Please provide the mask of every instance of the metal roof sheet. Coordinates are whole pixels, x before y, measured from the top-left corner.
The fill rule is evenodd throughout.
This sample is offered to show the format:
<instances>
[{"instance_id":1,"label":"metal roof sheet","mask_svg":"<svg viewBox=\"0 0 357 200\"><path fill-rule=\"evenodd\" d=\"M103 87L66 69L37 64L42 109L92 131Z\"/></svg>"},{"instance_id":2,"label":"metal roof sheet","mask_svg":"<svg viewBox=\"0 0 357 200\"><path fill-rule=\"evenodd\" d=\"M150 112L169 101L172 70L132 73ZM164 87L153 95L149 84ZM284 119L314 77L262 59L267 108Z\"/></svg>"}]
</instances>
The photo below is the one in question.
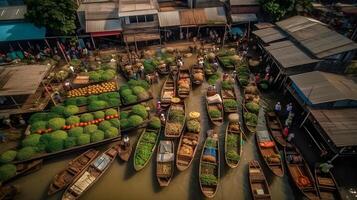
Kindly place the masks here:
<instances>
[{"instance_id":1,"label":"metal roof sheet","mask_svg":"<svg viewBox=\"0 0 357 200\"><path fill-rule=\"evenodd\" d=\"M160 12L159 11L158 16L160 27L166 27L175 26L179 26L180 24L180 19L179 12L176 10L177 11Z\"/></svg>"},{"instance_id":2,"label":"metal roof sheet","mask_svg":"<svg viewBox=\"0 0 357 200\"><path fill-rule=\"evenodd\" d=\"M348 108L346 109L318 110L310 109L311 113L320 126L329 137L334 144L338 147L351 146L357 146L357 108Z\"/></svg>"},{"instance_id":3,"label":"metal roof sheet","mask_svg":"<svg viewBox=\"0 0 357 200\"><path fill-rule=\"evenodd\" d=\"M157 14L158 12L158 4L156 0L119 0L119 15L120 17L131 16L140 15L153 14Z\"/></svg>"},{"instance_id":4,"label":"metal roof sheet","mask_svg":"<svg viewBox=\"0 0 357 200\"><path fill-rule=\"evenodd\" d=\"M253 31L253 35L254 34L260 38L264 43L268 43L282 39L286 38L287 36L287 35L278 29L274 27L270 28L268 28L255 31Z\"/></svg>"},{"instance_id":5,"label":"metal roof sheet","mask_svg":"<svg viewBox=\"0 0 357 200\"><path fill-rule=\"evenodd\" d=\"M320 60L313 59L293 43L290 41L281 41L283 42L278 42L272 43L268 46L264 48L280 63L283 68L289 68L317 62Z\"/></svg>"},{"instance_id":6,"label":"metal roof sheet","mask_svg":"<svg viewBox=\"0 0 357 200\"><path fill-rule=\"evenodd\" d=\"M119 31L123 29L122 28L120 20L116 19L111 19L113 20L86 20L86 33L97 32L115 31Z\"/></svg>"},{"instance_id":7,"label":"metal roof sheet","mask_svg":"<svg viewBox=\"0 0 357 200\"><path fill-rule=\"evenodd\" d=\"M24 19L24 16L27 11L27 7L26 5L22 5L20 6L12 6L0 7L0 21L7 20L13 20Z\"/></svg>"},{"instance_id":8,"label":"metal roof sheet","mask_svg":"<svg viewBox=\"0 0 357 200\"><path fill-rule=\"evenodd\" d=\"M258 0L230 0L230 4L233 6L239 6L254 5L259 5L259 4Z\"/></svg>"},{"instance_id":9,"label":"metal roof sheet","mask_svg":"<svg viewBox=\"0 0 357 200\"><path fill-rule=\"evenodd\" d=\"M255 15L257 14L251 13L246 13L242 14L232 14L231 16L232 20L234 23L249 22L254 22L258 20L257 16Z\"/></svg>"},{"instance_id":10,"label":"metal roof sheet","mask_svg":"<svg viewBox=\"0 0 357 200\"><path fill-rule=\"evenodd\" d=\"M210 8L206 8L204 9L208 24L226 24L227 22L226 14L224 8L222 7L212 7Z\"/></svg>"},{"instance_id":11,"label":"metal roof sheet","mask_svg":"<svg viewBox=\"0 0 357 200\"><path fill-rule=\"evenodd\" d=\"M345 76L329 73L317 71L310 72L291 76L289 77L299 89L309 100L313 104L318 104L337 101L344 100L353 100L357 101L357 86L356 82L349 78Z\"/></svg>"}]
</instances>

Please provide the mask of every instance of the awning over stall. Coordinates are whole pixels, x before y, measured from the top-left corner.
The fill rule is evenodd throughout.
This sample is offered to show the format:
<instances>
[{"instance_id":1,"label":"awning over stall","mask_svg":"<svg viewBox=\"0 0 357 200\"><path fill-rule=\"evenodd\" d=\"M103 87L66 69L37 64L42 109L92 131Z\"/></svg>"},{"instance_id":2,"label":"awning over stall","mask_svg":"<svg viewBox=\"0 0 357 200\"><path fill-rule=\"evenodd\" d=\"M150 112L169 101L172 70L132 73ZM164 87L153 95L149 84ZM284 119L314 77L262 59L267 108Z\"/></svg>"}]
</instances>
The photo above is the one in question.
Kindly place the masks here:
<instances>
[{"instance_id":1,"label":"awning over stall","mask_svg":"<svg viewBox=\"0 0 357 200\"><path fill-rule=\"evenodd\" d=\"M21 22L17 23L13 22L15 23L0 23L0 42L18 41L21 40L28 40L45 39L46 29L42 27L40 28L31 23Z\"/></svg>"},{"instance_id":2,"label":"awning over stall","mask_svg":"<svg viewBox=\"0 0 357 200\"><path fill-rule=\"evenodd\" d=\"M178 11L176 9L175 11L161 12L158 13L158 15L160 27L167 27L176 26L180 26L180 16Z\"/></svg>"},{"instance_id":3,"label":"awning over stall","mask_svg":"<svg viewBox=\"0 0 357 200\"><path fill-rule=\"evenodd\" d=\"M251 13L246 13L242 14L232 14L231 16L233 24L234 23L241 23L254 22L258 20L257 16L255 15L257 14Z\"/></svg>"},{"instance_id":4,"label":"awning over stall","mask_svg":"<svg viewBox=\"0 0 357 200\"><path fill-rule=\"evenodd\" d=\"M103 36L103 34L106 35L115 35L119 34L122 29L121 22L117 19L108 19L106 20L87 20L86 23L86 31L87 33L91 33L92 35Z\"/></svg>"}]
</instances>

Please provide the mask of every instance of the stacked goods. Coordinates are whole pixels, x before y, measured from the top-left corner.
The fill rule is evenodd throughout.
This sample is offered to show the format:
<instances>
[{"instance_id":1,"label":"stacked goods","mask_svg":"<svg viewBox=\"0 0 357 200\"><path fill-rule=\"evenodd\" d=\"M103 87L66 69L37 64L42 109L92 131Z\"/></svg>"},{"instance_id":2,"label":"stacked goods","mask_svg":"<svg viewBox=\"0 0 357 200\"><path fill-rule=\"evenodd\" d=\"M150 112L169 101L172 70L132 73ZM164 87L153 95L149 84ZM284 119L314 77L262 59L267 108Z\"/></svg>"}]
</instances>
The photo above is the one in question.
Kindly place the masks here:
<instances>
[{"instance_id":1,"label":"stacked goods","mask_svg":"<svg viewBox=\"0 0 357 200\"><path fill-rule=\"evenodd\" d=\"M139 102L147 100L151 98L151 94L148 91L150 87L148 83L146 81L142 80L131 80L126 84L121 86L120 91L121 98L124 105L133 104L137 102Z\"/></svg>"},{"instance_id":2,"label":"stacked goods","mask_svg":"<svg viewBox=\"0 0 357 200\"><path fill-rule=\"evenodd\" d=\"M116 82L112 81L108 82L92 85L86 87L75 89L68 91L67 97L71 98L72 97L77 97L86 96L94 94L99 94L108 92L112 92L117 90L117 86Z\"/></svg>"},{"instance_id":3,"label":"stacked goods","mask_svg":"<svg viewBox=\"0 0 357 200\"><path fill-rule=\"evenodd\" d=\"M233 51L229 50L220 50L222 51L218 52L217 56L219 60L223 67L227 68L228 69L234 69L237 64L242 60L242 57L236 55L234 49Z\"/></svg>"},{"instance_id":4,"label":"stacked goods","mask_svg":"<svg viewBox=\"0 0 357 200\"><path fill-rule=\"evenodd\" d=\"M168 137L178 137L181 135L185 122L185 108L184 103L176 103L171 105L169 110L166 124L165 129L165 136ZM176 99L178 98L173 98Z\"/></svg>"},{"instance_id":5,"label":"stacked goods","mask_svg":"<svg viewBox=\"0 0 357 200\"><path fill-rule=\"evenodd\" d=\"M229 123L226 130L225 141L225 154L226 162L229 167L234 168L238 166L240 160L240 156L242 152L242 134L241 128L239 122L239 115L235 113L236 114L230 114L228 118L229 118Z\"/></svg>"},{"instance_id":6,"label":"stacked goods","mask_svg":"<svg viewBox=\"0 0 357 200\"><path fill-rule=\"evenodd\" d=\"M146 120L149 118L149 114L147 111L145 106L138 104L139 105L134 105L131 110L127 111L122 111L120 114L120 125L122 130L124 130L132 128L137 127L143 124L145 120Z\"/></svg>"},{"instance_id":7,"label":"stacked goods","mask_svg":"<svg viewBox=\"0 0 357 200\"><path fill-rule=\"evenodd\" d=\"M93 82L108 81L114 79L116 75L116 71L111 69L106 69L108 70L102 70L92 71L88 73L89 77L89 79L92 83Z\"/></svg>"},{"instance_id":8,"label":"stacked goods","mask_svg":"<svg viewBox=\"0 0 357 200\"><path fill-rule=\"evenodd\" d=\"M178 96L182 98L184 98L188 96L190 91L191 85L190 75L189 70L180 70L178 81Z\"/></svg>"},{"instance_id":9,"label":"stacked goods","mask_svg":"<svg viewBox=\"0 0 357 200\"><path fill-rule=\"evenodd\" d=\"M134 155L134 167L136 171L140 170L146 166L146 165L149 161L152 155L159 137L160 130L161 126L160 119L156 118L158 117L153 117L151 121L148 126L148 128L144 130L139 139L137 143L137 144Z\"/></svg>"},{"instance_id":10,"label":"stacked goods","mask_svg":"<svg viewBox=\"0 0 357 200\"><path fill-rule=\"evenodd\" d=\"M255 132L255 128L257 124L258 120L258 116L260 108L259 101L260 101L259 92L258 88L254 85L249 85L245 88L244 93L244 113L243 115L245 123L250 132Z\"/></svg>"},{"instance_id":11,"label":"stacked goods","mask_svg":"<svg viewBox=\"0 0 357 200\"><path fill-rule=\"evenodd\" d=\"M243 87L247 86L249 82L249 78L250 72L248 65L244 62L241 62L239 66L238 66L236 70L237 72L237 74L238 80L241 86Z\"/></svg>"},{"instance_id":12,"label":"stacked goods","mask_svg":"<svg viewBox=\"0 0 357 200\"><path fill-rule=\"evenodd\" d=\"M108 109L104 111L99 111L91 113L86 113L79 116L75 116L75 106L70 106L72 113L67 110L66 115L52 112L48 113L36 113L31 116L29 122L31 129L31 134L25 137L21 142L21 149L18 150L16 154L16 160L20 161L29 159L36 154L43 153L52 153L73 147L101 141L101 140L116 137L119 135L120 122L118 118L119 116L118 111L114 109Z\"/></svg>"},{"instance_id":13,"label":"stacked goods","mask_svg":"<svg viewBox=\"0 0 357 200\"><path fill-rule=\"evenodd\" d=\"M193 65L191 68L191 72L190 72L192 80L193 83L196 84L202 84L202 83L204 79L204 74L203 67L200 65Z\"/></svg>"},{"instance_id":14,"label":"stacked goods","mask_svg":"<svg viewBox=\"0 0 357 200\"><path fill-rule=\"evenodd\" d=\"M229 77L228 79L222 81L222 85L221 94L223 101L224 110L227 114L228 113L236 112L238 108L238 103L236 99L236 95L234 87L235 80L233 78Z\"/></svg>"},{"instance_id":15,"label":"stacked goods","mask_svg":"<svg viewBox=\"0 0 357 200\"><path fill-rule=\"evenodd\" d=\"M196 112L190 112L189 114L189 118L186 123L186 130L180 140L177 156L176 162L177 168L181 171L188 168L191 163L197 149L198 142L199 136L201 130L200 121L200 113Z\"/></svg>"},{"instance_id":16,"label":"stacked goods","mask_svg":"<svg viewBox=\"0 0 357 200\"><path fill-rule=\"evenodd\" d=\"M118 92L107 92L109 93L105 93L97 95L91 95L87 97L77 97L69 98L64 101L64 105L88 106L87 107L87 111L92 111L104 109L110 107L121 106L120 95Z\"/></svg>"}]
</instances>

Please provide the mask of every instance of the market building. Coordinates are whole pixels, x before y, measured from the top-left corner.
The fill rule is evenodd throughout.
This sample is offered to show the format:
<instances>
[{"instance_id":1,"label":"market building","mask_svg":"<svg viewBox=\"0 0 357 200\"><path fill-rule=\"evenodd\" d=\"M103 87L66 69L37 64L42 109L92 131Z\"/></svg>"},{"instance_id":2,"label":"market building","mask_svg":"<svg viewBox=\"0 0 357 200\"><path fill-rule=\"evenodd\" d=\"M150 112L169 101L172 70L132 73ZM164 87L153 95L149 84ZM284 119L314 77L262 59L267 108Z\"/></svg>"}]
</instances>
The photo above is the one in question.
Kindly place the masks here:
<instances>
[{"instance_id":1,"label":"market building","mask_svg":"<svg viewBox=\"0 0 357 200\"><path fill-rule=\"evenodd\" d=\"M254 22L258 21L258 17L257 16L260 11L260 5L258 1L259 0L230 0L231 17L232 23L233 24L242 24Z\"/></svg>"},{"instance_id":2,"label":"market building","mask_svg":"<svg viewBox=\"0 0 357 200\"><path fill-rule=\"evenodd\" d=\"M300 125L312 139L322 154L330 155L330 159L334 159L340 156L357 155L357 119L356 115L357 111L357 84L355 79L346 76L330 73L318 71L304 73L290 76L287 89L305 113L302 121Z\"/></svg>"}]
</instances>

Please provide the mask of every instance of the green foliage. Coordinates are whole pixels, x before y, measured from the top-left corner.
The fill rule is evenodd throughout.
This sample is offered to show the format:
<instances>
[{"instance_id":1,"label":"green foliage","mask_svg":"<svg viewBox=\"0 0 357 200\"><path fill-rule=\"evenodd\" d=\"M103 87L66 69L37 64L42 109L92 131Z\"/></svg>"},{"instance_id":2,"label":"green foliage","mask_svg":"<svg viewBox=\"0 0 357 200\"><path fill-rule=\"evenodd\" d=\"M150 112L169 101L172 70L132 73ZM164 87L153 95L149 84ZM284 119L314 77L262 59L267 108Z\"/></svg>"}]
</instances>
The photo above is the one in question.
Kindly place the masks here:
<instances>
[{"instance_id":1,"label":"green foliage","mask_svg":"<svg viewBox=\"0 0 357 200\"><path fill-rule=\"evenodd\" d=\"M227 149L226 158L231 162L237 163L240 159L240 157L237 151L238 145L238 135L232 134L231 134L227 136Z\"/></svg>"},{"instance_id":2,"label":"green foliage","mask_svg":"<svg viewBox=\"0 0 357 200\"><path fill-rule=\"evenodd\" d=\"M256 126L257 124L258 118L256 114L248 112L246 112L245 114L244 112L244 117L247 125L252 126Z\"/></svg>"},{"instance_id":3,"label":"green foliage","mask_svg":"<svg viewBox=\"0 0 357 200\"><path fill-rule=\"evenodd\" d=\"M109 121L113 127L118 128L120 128L120 123L119 119L110 119Z\"/></svg>"},{"instance_id":4,"label":"green foliage","mask_svg":"<svg viewBox=\"0 0 357 200\"><path fill-rule=\"evenodd\" d=\"M51 112L54 113L61 115L64 113L65 107L61 105L57 105L59 106L54 106L51 108Z\"/></svg>"},{"instance_id":5,"label":"green foliage","mask_svg":"<svg viewBox=\"0 0 357 200\"><path fill-rule=\"evenodd\" d=\"M152 117L150 122L149 124L149 128L158 129L160 129L161 125L161 120L157 117Z\"/></svg>"},{"instance_id":6,"label":"green foliage","mask_svg":"<svg viewBox=\"0 0 357 200\"><path fill-rule=\"evenodd\" d=\"M87 99L88 103L90 103L90 102L99 100L99 99L98 95L90 95L92 96L88 96Z\"/></svg>"},{"instance_id":7,"label":"green foliage","mask_svg":"<svg viewBox=\"0 0 357 200\"><path fill-rule=\"evenodd\" d=\"M222 117L222 115L221 111L216 109L211 109L213 110L209 110L208 113L211 118L218 118Z\"/></svg>"},{"instance_id":8,"label":"green foliage","mask_svg":"<svg viewBox=\"0 0 357 200\"><path fill-rule=\"evenodd\" d=\"M200 181L202 185L211 186L217 185L218 183L217 177L213 176L215 175L209 174L201 174L200 179Z\"/></svg>"},{"instance_id":9,"label":"green foliage","mask_svg":"<svg viewBox=\"0 0 357 200\"><path fill-rule=\"evenodd\" d=\"M77 114L79 112L79 108L77 106L73 105L70 105L66 106L63 112L63 115L67 117Z\"/></svg>"},{"instance_id":10,"label":"green foliage","mask_svg":"<svg viewBox=\"0 0 357 200\"><path fill-rule=\"evenodd\" d=\"M95 100L97 101L91 101L87 107L89 111L101 110L107 107L108 107L108 103L105 101L99 100Z\"/></svg>"},{"instance_id":11,"label":"green foliage","mask_svg":"<svg viewBox=\"0 0 357 200\"><path fill-rule=\"evenodd\" d=\"M129 128L130 126L129 122L127 118L123 118L125 119L120 119L120 126L122 127L119 127L123 130Z\"/></svg>"},{"instance_id":12,"label":"green foliage","mask_svg":"<svg viewBox=\"0 0 357 200\"><path fill-rule=\"evenodd\" d=\"M77 6L75 2L71 0L25 0L25 4L27 5L27 12L24 17L29 21L33 23L37 26L41 26L45 27L52 32L58 35L70 35L75 33L76 27L76 17L75 13L76 13Z\"/></svg>"},{"instance_id":13,"label":"green foliage","mask_svg":"<svg viewBox=\"0 0 357 200\"><path fill-rule=\"evenodd\" d=\"M217 71L216 73L215 73L212 75L210 75L207 81L210 85L212 85L216 84L217 80L219 79L220 75Z\"/></svg>"},{"instance_id":14,"label":"green foliage","mask_svg":"<svg viewBox=\"0 0 357 200\"><path fill-rule=\"evenodd\" d=\"M110 108L111 109L107 109L105 112L105 116L110 116L118 114L118 111L116 109Z\"/></svg>"},{"instance_id":15,"label":"green foliage","mask_svg":"<svg viewBox=\"0 0 357 200\"><path fill-rule=\"evenodd\" d=\"M129 117L129 113L124 111L122 112L120 112L120 119L127 119Z\"/></svg>"},{"instance_id":16,"label":"green foliage","mask_svg":"<svg viewBox=\"0 0 357 200\"><path fill-rule=\"evenodd\" d=\"M227 99L223 101L223 104L224 108L229 109L237 109L238 107L238 105L237 101L236 101L233 99Z\"/></svg>"},{"instance_id":17,"label":"green foliage","mask_svg":"<svg viewBox=\"0 0 357 200\"><path fill-rule=\"evenodd\" d=\"M129 95L133 95L133 91L129 88L121 90L120 91L120 95L124 97Z\"/></svg>"},{"instance_id":18,"label":"green foliage","mask_svg":"<svg viewBox=\"0 0 357 200\"><path fill-rule=\"evenodd\" d=\"M8 150L6 151L0 155L0 163L4 163L2 164L11 162L16 158L17 152L15 150Z\"/></svg>"},{"instance_id":19,"label":"green foliage","mask_svg":"<svg viewBox=\"0 0 357 200\"><path fill-rule=\"evenodd\" d=\"M92 125L85 126L84 129L84 133L86 134L90 134L96 131L98 128L96 125L92 124Z\"/></svg>"},{"instance_id":20,"label":"green foliage","mask_svg":"<svg viewBox=\"0 0 357 200\"><path fill-rule=\"evenodd\" d=\"M90 113L85 113L80 116L80 121L83 122L88 122L93 120L94 118L92 114Z\"/></svg>"},{"instance_id":21,"label":"green foliage","mask_svg":"<svg viewBox=\"0 0 357 200\"><path fill-rule=\"evenodd\" d=\"M55 152L62 150L63 150L64 146L64 140L60 139L51 139L46 147L46 151L50 153Z\"/></svg>"},{"instance_id":22,"label":"green foliage","mask_svg":"<svg viewBox=\"0 0 357 200\"><path fill-rule=\"evenodd\" d=\"M108 106L112 107L116 106L120 106L121 105L121 101L118 99L111 98L107 100Z\"/></svg>"},{"instance_id":23,"label":"green foliage","mask_svg":"<svg viewBox=\"0 0 357 200\"><path fill-rule=\"evenodd\" d=\"M64 148L66 149L76 146L77 137L68 137L68 138L64 140Z\"/></svg>"},{"instance_id":24,"label":"green foliage","mask_svg":"<svg viewBox=\"0 0 357 200\"><path fill-rule=\"evenodd\" d=\"M131 115L128 119L129 125L130 127L134 127L139 126L142 122L143 124L143 118L138 115Z\"/></svg>"},{"instance_id":25,"label":"green foliage","mask_svg":"<svg viewBox=\"0 0 357 200\"><path fill-rule=\"evenodd\" d=\"M196 120L190 120L188 121L187 122L187 128L189 132L199 133L201 128L200 126L200 122Z\"/></svg>"},{"instance_id":26,"label":"green foliage","mask_svg":"<svg viewBox=\"0 0 357 200\"><path fill-rule=\"evenodd\" d=\"M47 122L45 121L38 121L34 122L31 126L31 132L36 132L40 130L45 130L47 127Z\"/></svg>"},{"instance_id":27,"label":"green foliage","mask_svg":"<svg viewBox=\"0 0 357 200\"><path fill-rule=\"evenodd\" d=\"M139 86L135 86L135 88L134 86L132 90L135 95L138 95L142 93L145 93L146 91L143 87Z\"/></svg>"},{"instance_id":28,"label":"green foliage","mask_svg":"<svg viewBox=\"0 0 357 200\"><path fill-rule=\"evenodd\" d=\"M48 123L48 127L52 129L53 130L60 130L64 125L65 127L66 122L65 119L61 118L53 118L49 120Z\"/></svg>"},{"instance_id":29,"label":"green foliage","mask_svg":"<svg viewBox=\"0 0 357 200\"><path fill-rule=\"evenodd\" d=\"M114 79L116 72L115 74L115 70L113 73L113 70L106 70L102 75L101 80L106 81Z\"/></svg>"},{"instance_id":30,"label":"green foliage","mask_svg":"<svg viewBox=\"0 0 357 200\"><path fill-rule=\"evenodd\" d=\"M185 118L185 114L183 110L170 110L168 118L170 122L176 122L180 123L184 122Z\"/></svg>"},{"instance_id":31,"label":"green foliage","mask_svg":"<svg viewBox=\"0 0 357 200\"><path fill-rule=\"evenodd\" d=\"M294 3L294 1L292 0L259 0L260 5L262 5L263 11L269 14L273 19L277 21L284 17L289 11L293 11Z\"/></svg>"},{"instance_id":32,"label":"green foliage","mask_svg":"<svg viewBox=\"0 0 357 200\"><path fill-rule=\"evenodd\" d=\"M90 142L90 135L88 134L83 134L78 137L77 138L77 143L79 146L89 144Z\"/></svg>"},{"instance_id":33,"label":"green foliage","mask_svg":"<svg viewBox=\"0 0 357 200\"><path fill-rule=\"evenodd\" d=\"M98 72L94 71L90 71L92 72L89 72L89 79L93 82L100 82L101 80L101 76Z\"/></svg>"},{"instance_id":34,"label":"green foliage","mask_svg":"<svg viewBox=\"0 0 357 200\"><path fill-rule=\"evenodd\" d=\"M106 114L102 111L97 111L93 113L95 119L104 119L105 115Z\"/></svg>"},{"instance_id":35,"label":"green foliage","mask_svg":"<svg viewBox=\"0 0 357 200\"><path fill-rule=\"evenodd\" d=\"M145 132L142 134L144 134L142 138L138 143L137 145L137 149L135 153L134 159L134 163L139 166L144 166L145 163L151 158L152 154L152 150L155 145L158 135L156 133L150 132Z\"/></svg>"},{"instance_id":36,"label":"green foliage","mask_svg":"<svg viewBox=\"0 0 357 200\"><path fill-rule=\"evenodd\" d=\"M34 147L24 147L19 150L18 151L16 157L17 160L21 160L20 161L29 159L34 156L36 152Z\"/></svg>"},{"instance_id":37,"label":"green foliage","mask_svg":"<svg viewBox=\"0 0 357 200\"><path fill-rule=\"evenodd\" d=\"M82 106L87 104L88 102L87 101L87 97L77 97L75 98L76 102L77 107L78 106Z\"/></svg>"},{"instance_id":38,"label":"green foliage","mask_svg":"<svg viewBox=\"0 0 357 200\"><path fill-rule=\"evenodd\" d=\"M260 107L259 104L252 102L247 102L249 103L245 103L247 104L245 105L248 111L254 113L254 114L258 114L259 112Z\"/></svg>"},{"instance_id":39,"label":"green foliage","mask_svg":"<svg viewBox=\"0 0 357 200\"><path fill-rule=\"evenodd\" d=\"M211 138L207 138L206 142L206 146L204 147L212 147L216 148L217 146L217 141Z\"/></svg>"},{"instance_id":40,"label":"green foliage","mask_svg":"<svg viewBox=\"0 0 357 200\"><path fill-rule=\"evenodd\" d=\"M77 99L75 98L67 98L64 102L64 103L66 106L71 105L77 105Z\"/></svg>"},{"instance_id":41,"label":"green foliage","mask_svg":"<svg viewBox=\"0 0 357 200\"><path fill-rule=\"evenodd\" d=\"M222 81L222 89L226 90L230 90L234 88L234 86L232 82L228 81Z\"/></svg>"},{"instance_id":42,"label":"green foliage","mask_svg":"<svg viewBox=\"0 0 357 200\"><path fill-rule=\"evenodd\" d=\"M129 95L127 96L123 96L123 97L125 104L130 104L134 103L138 101L138 97L134 95Z\"/></svg>"},{"instance_id":43,"label":"green foliage","mask_svg":"<svg viewBox=\"0 0 357 200\"><path fill-rule=\"evenodd\" d=\"M45 150L45 146L47 146L47 145L52 138L51 134L43 134L45 135L41 135L39 142L39 145L38 143L37 148L39 148L39 151L41 151Z\"/></svg>"},{"instance_id":44,"label":"green foliage","mask_svg":"<svg viewBox=\"0 0 357 200\"><path fill-rule=\"evenodd\" d=\"M80 122L80 118L77 116L71 116L66 119L66 124L68 125L72 125Z\"/></svg>"},{"instance_id":45,"label":"green foliage","mask_svg":"<svg viewBox=\"0 0 357 200\"><path fill-rule=\"evenodd\" d=\"M55 139L64 140L68 137L67 132L60 130L56 131L55 131L51 133L50 134L52 139Z\"/></svg>"},{"instance_id":46,"label":"green foliage","mask_svg":"<svg viewBox=\"0 0 357 200\"><path fill-rule=\"evenodd\" d=\"M138 80L132 79L128 81L127 84L132 88L134 88L136 86L140 86L147 90L148 88L149 90L150 86L148 82L144 80Z\"/></svg>"},{"instance_id":47,"label":"green foliage","mask_svg":"<svg viewBox=\"0 0 357 200\"><path fill-rule=\"evenodd\" d=\"M101 123L100 121L98 128L103 131L107 130L108 128L112 127L112 124L108 121L102 121Z\"/></svg>"},{"instance_id":48,"label":"green foliage","mask_svg":"<svg viewBox=\"0 0 357 200\"><path fill-rule=\"evenodd\" d=\"M105 139L106 139L118 136L119 135L119 131L118 129L113 127L110 127L106 130L105 131L104 135Z\"/></svg>"},{"instance_id":49,"label":"green foliage","mask_svg":"<svg viewBox=\"0 0 357 200\"><path fill-rule=\"evenodd\" d=\"M90 136L91 143L92 142L98 142L104 139L104 132L100 130L96 130L98 131L94 131Z\"/></svg>"},{"instance_id":50,"label":"green foliage","mask_svg":"<svg viewBox=\"0 0 357 200\"><path fill-rule=\"evenodd\" d=\"M38 121L47 121L47 113L35 113L34 115L33 113L29 119L29 123L32 124Z\"/></svg>"},{"instance_id":51,"label":"green foliage","mask_svg":"<svg viewBox=\"0 0 357 200\"><path fill-rule=\"evenodd\" d=\"M145 106L138 104L136 106L135 104L132 108L132 109L131 113L134 114L141 116L143 119L147 119L148 117L148 113L145 107Z\"/></svg>"},{"instance_id":52,"label":"green foliage","mask_svg":"<svg viewBox=\"0 0 357 200\"><path fill-rule=\"evenodd\" d=\"M0 167L0 181L2 182L9 179L14 176L16 175L16 170L17 172L16 166L12 164L6 164L1 166Z\"/></svg>"},{"instance_id":53,"label":"green foliage","mask_svg":"<svg viewBox=\"0 0 357 200\"><path fill-rule=\"evenodd\" d=\"M32 147L36 146L39 142L41 135L37 134L30 134L32 135L28 135L25 139L23 139L21 143L22 145L22 147L32 146Z\"/></svg>"},{"instance_id":54,"label":"green foliage","mask_svg":"<svg viewBox=\"0 0 357 200\"><path fill-rule=\"evenodd\" d=\"M154 61L150 59L150 60L148 59L143 62L144 68L144 72L145 74L149 74L154 72L156 68L156 65L152 62Z\"/></svg>"},{"instance_id":55,"label":"green foliage","mask_svg":"<svg viewBox=\"0 0 357 200\"><path fill-rule=\"evenodd\" d=\"M83 127L73 127L75 128L71 128L68 132L68 136L71 137L77 137L81 135L81 133L82 135L84 131Z\"/></svg>"}]
</instances>

